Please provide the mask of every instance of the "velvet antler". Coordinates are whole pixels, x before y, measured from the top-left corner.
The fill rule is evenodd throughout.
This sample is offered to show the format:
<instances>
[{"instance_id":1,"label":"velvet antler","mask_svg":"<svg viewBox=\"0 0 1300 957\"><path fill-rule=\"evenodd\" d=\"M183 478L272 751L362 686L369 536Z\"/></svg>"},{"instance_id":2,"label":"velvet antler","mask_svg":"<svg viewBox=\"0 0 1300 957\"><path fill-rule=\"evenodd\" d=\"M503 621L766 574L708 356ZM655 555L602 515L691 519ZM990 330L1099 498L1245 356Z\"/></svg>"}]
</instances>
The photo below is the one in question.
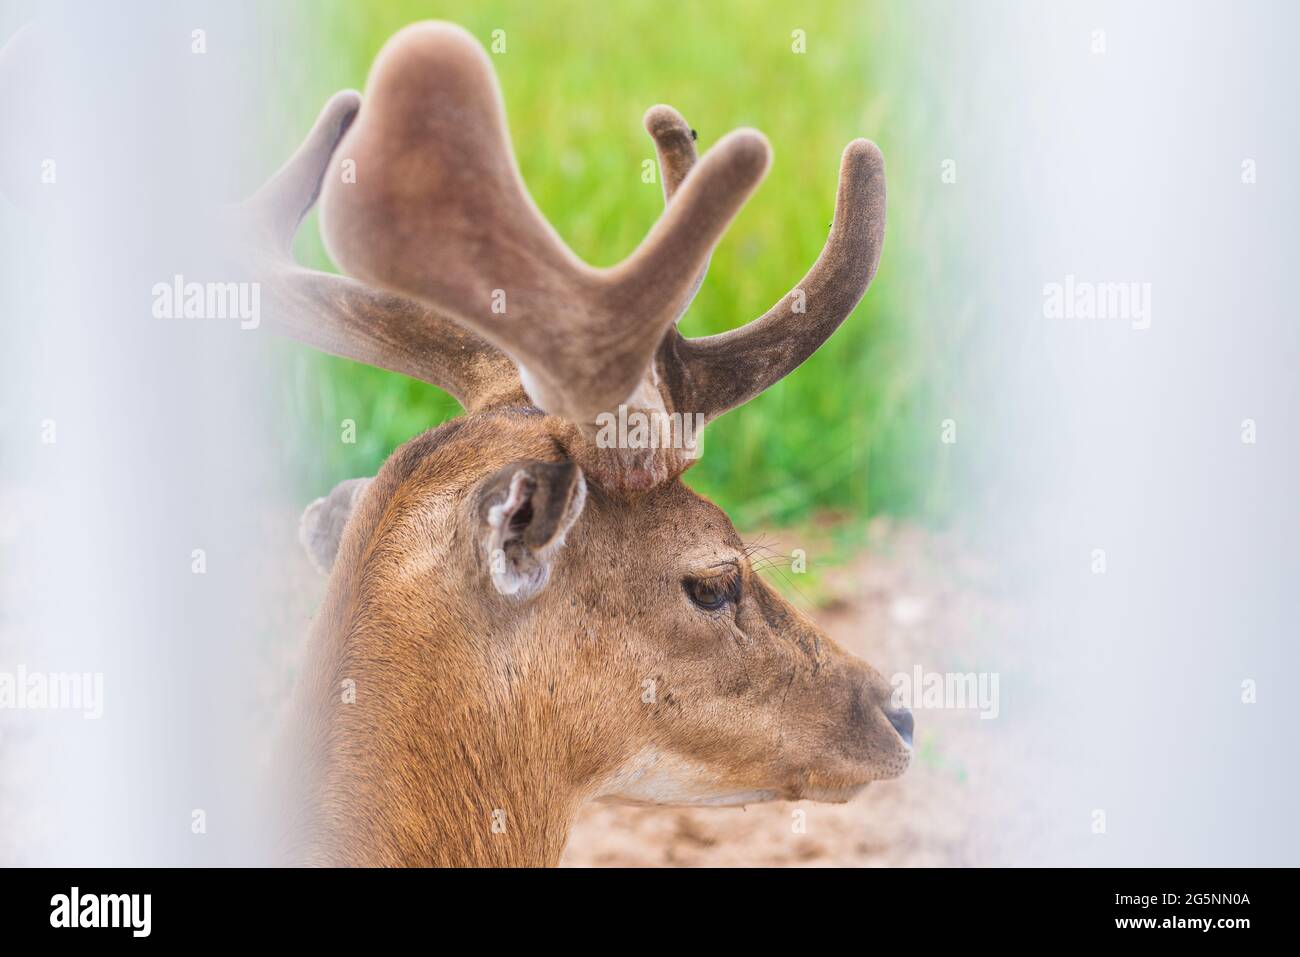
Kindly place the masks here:
<instances>
[{"instance_id":1,"label":"velvet antler","mask_svg":"<svg viewBox=\"0 0 1300 957\"><path fill-rule=\"evenodd\" d=\"M763 316L729 333L688 341L674 327L702 281L712 249L768 168L770 148L756 130L733 130L697 161L692 131L672 108L657 105L644 117L661 165L666 209L645 239L625 261L608 269L593 268L571 252L536 207L521 179L511 147L499 91L488 55L468 33L447 23L421 23L402 30L382 50L372 70L364 110L353 92L334 97L299 153L247 204L282 331L321 348L418 377L447 388L470 410L503 401L523 387L531 401L591 438L601 417L624 405L654 413L700 414L706 422L747 401L797 367L820 346L857 304L874 275L883 240L885 205L883 158L870 141L855 140L844 150L834 222L821 256L802 282ZM656 448L611 450L584 463L604 485L644 489L687 467L695 450ZM318 194L322 195L322 229L330 255L355 281L306 271L291 262L287 249L299 222Z\"/></svg>"},{"instance_id":2,"label":"velvet antler","mask_svg":"<svg viewBox=\"0 0 1300 957\"><path fill-rule=\"evenodd\" d=\"M322 200L322 227L330 255L348 274L443 307L459 322L513 357L529 395L544 410L585 426L636 392L667 329L683 311L715 243L767 170L769 153L765 139L754 130L738 130L721 139L695 166L642 244L623 262L609 269L592 268L572 253L541 214L521 181L509 140L500 95L488 55L470 35L451 25L431 23L404 28L379 53L368 84L368 105L339 148ZM340 165L355 162L356 182L345 182Z\"/></svg>"}]
</instances>

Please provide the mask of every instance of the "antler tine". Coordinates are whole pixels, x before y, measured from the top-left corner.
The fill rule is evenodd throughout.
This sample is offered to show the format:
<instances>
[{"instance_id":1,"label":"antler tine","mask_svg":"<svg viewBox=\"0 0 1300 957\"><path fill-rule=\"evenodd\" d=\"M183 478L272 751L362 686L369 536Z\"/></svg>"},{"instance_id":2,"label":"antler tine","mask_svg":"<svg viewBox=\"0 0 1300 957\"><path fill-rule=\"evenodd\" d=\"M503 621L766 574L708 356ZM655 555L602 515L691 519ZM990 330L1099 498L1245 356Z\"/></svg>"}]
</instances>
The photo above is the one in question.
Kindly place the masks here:
<instances>
[{"instance_id":1,"label":"antler tine","mask_svg":"<svg viewBox=\"0 0 1300 957\"><path fill-rule=\"evenodd\" d=\"M665 337L688 306L703 279L712 249L767 170L770 152L765 138L755 130L736 130L724 137L693 167L644 241L622 264L604 271L588 290L595 308L584 314L581 307L566 314L564 299L555 304L557 321L524 326L508 335L490 326L471 322L471 326L517 359L525 388L539 406L584 428L620 404L644 400L643 381Z\"/></svg>"},{"instance_id":2,"label":"antler tine","mask_svg":"<svg viewBox=\"0 0 1300 957\"><path fill-rule=\"evenodd\" d=\"M661 104L651 107L646 113L642 122L654 141L659 165L665 204L669 202L697 161L695 142L695 133L677 111L669 106ZM706 260L678 313L677 318L681 317L694 299L706 276L709 264Z\"/></svg>"},{"instance_id":3,"label":"antler tine","mask_svg":"<svg viewBox=\"0 0 1300 957\"><path fill-rule=\"evenodd\" d=\"M520 388L514 368L505 356L424 303L368 287L354 280L307 269L292 260L291 246L298 227L318 198L331 156L361 107L361 97L354 91L340 91L328 101L301 147L254 195L231 211L242 248L267 297L266 326L285 336L339 356L405 374L446 389L466 408L477 408Z\"/></svg>"},{"instance_id":4,"label":"antler tine","mask_svg":"<svg viewBox=\"0 0 1300 957\"><path fill-rule=\"evenodd\" d=\"M799 366L820 347L861 299L875 274L883 241L885 221L885 184L883 158L873 143L862 139L851 142L843 153L834 222L823 252L800 285L763 316L733 332L691 340L685 339L673 328L666 333L658 365L674 407L680 411L701 411L709 421L753 398ZM653 106L645 116L645 127L655 140L667 203L687 176L695 160L694 136L683 118L669 106ZM705 267L697 279L696 290L704 278Z\"/></svg>"},{"instance_id":5,"label":"antler tine","mask_svg":"<svg viewBox=\"0 0 1300 957\"><path fill-rule=\"evenodd\" d=\"M652 107L644 114L643 125L654 141L660 170L665 203L671 199L697 161L694 133L681 115L672 107L661 104Z\"/></svg>"},{"instance_id":6,"label":"antler tine","mask_svg":"<svg viewBox=\"0 0 1300 957\"><path fill-rule=\"evenodd\" d=\"M304 141L286 163L262 185L244 205L259 209L259 218L276 246L287 253L301 222L318 198L330 158L345 133L355 119L361 107L361 95L354 90L342 90L333 95L323 108Z\"/></svg>"},{"instance_id":7,"label":"antler tine","mask_svg":"<svg viewBox=\"0 0 1300 957\"><path fill-rule=\"evenodd\" d=\"M630 307L659 299L676 306L670 319L645 337L657 345L667 326L677 318L697 284L697 278L707 265L712 249L768 169L771 153L765 137L756 130L740 129L726 135L697 163L666 205L665 211L635 253L612 271L618 307ZM613 331L626 338L628 330L616 327Z\"/></svg>"},{"instance_id":8,"label":"antler tine","mask_svg":"<svg viewBox=\"0 0 1300 957\"><path fill-rule=\"evenodd\" d=\"M797 368L822 345L859 302L874 277L882 248L886 216L885 162L877 146L866 139L856 139L847 146L842 157L836 208L830 234L819 258L800 283L764 315L731 332L695 339L685 339L672 330L664 347L676 356L668 372L676 380L670 386L677 409L703 413L709 421L748 401Z\"/></svg>"},{"instance_id":9,"label":"antler tine","mask_svg":"<svg viewBox=\"0 0 1300 957\"><path fill-rule=\"evenodd\" d=\"M596 269L577 259L544 219L522 183L509 140L499 90L488 54L468 33L447 23L422 23L405 28L389 41L377 59L368 84L367 108L346 137L338 156L356 162L356 183L328 178L323 197L323 228L332 257L351 275L435 305L515 359L528 394L541 408L585 428L637 391L664 335L689 300L714 244L766 171L769 147L758 132L741 130L724 137L682 180L676 173L690 168L678 147L670 142L669 180L681 182L660 220L630 258L610 269Z\"/></svg>"}]
</instances>

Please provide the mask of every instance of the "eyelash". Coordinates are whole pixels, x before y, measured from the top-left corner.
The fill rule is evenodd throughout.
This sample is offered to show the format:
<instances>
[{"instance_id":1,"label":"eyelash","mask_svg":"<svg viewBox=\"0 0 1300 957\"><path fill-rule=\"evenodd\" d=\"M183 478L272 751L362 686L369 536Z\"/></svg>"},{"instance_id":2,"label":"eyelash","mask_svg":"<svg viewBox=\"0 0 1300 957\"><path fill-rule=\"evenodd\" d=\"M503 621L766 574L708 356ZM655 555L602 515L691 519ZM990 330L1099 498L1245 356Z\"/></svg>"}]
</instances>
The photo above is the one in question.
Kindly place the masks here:
<instances>
[{"instance_id":1,"label":"eyelash","mask_svg":"<svg viewBox=\"0 0 1300 957\"><path fill-rule=\"evenodd\" d=\"M729 603L738 604L740 596L740 580L738 576L728 576L724 578L719 576L705 579L687 578L682 583L688 597L697 607L707 611L718 611Z\"/></svg>"}]
</instances>

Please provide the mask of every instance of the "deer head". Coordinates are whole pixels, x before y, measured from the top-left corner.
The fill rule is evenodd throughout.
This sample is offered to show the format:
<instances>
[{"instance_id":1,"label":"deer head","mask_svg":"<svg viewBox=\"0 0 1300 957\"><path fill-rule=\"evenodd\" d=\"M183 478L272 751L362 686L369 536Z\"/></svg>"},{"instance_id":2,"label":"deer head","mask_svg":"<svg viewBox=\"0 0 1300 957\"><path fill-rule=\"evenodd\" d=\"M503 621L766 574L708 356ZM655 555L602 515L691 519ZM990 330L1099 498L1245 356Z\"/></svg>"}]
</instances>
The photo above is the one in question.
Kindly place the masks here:
<instances>
[{"instance_id":1,"label":"deer head","mask_svg":"<svg viewBox=\"0 0 1300 957\"><path fill-rule=\"evenodd\" d=\"M343 92L330 100L302 148L237 214L263 290L264 323L319 348L429 381L453 393L468 413L399 447L373 480L346 482L304 516L304 540L331 578L300 692L304 732L298 744L307 782L299 855L314 861L386 863L549 863L557 859L575 807L589 799L665 804L735 804L775 799L846 800L871 781L899 775L910 762L911 715L891 708L889 685L873 668L842 651L754 573L746 548L723 512L680 482L697 451L698 433L677 442L601 436L612 415L689 416L705 424L758 394L810 356L856 305L874 275L885 229L883 160L873 143L855 139L843 153L833 225L822 254L800 284L764 315L726 334L685 340L675 326L702 280L712 248L768 168L769 144L755 130L732 131L697 161L693 133L675 110L654 106L644 118L661 163L666 210L639 247L622 264L598 270L576 258L541 215L520 180L489 58L473 38L450 24L426 23L405 28L389 41L373 67L365 99ZM315 273L293 263L288 249L300 221L320 196L326 248L351 279Z\"/></svg>"}]
</instances>

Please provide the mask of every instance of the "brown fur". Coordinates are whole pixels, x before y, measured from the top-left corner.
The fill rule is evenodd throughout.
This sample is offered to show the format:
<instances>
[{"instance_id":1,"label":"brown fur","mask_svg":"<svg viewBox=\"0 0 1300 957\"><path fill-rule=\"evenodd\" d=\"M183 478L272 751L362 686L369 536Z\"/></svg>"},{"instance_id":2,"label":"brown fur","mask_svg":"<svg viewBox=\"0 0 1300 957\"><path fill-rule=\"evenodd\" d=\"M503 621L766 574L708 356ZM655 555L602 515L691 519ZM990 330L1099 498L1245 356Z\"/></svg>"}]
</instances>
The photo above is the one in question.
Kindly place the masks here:
<instances>
[{"instance_id":1,"label":"brown fur","mask_svg":"<svg viewBox=\"0 0 1300 957\"><path fill-rule=\"evenodd\" d=\"M674 480L631 502L594 487L546 589L521 603L493 592L478 543L477 493L486 478L513 461L564 461L568 424L541 415L497 410L471 415L414 439L397 451L368 488L346 531L330 587L311 640L310 667L300 689L302 802L290 857L306 863L390 865L549 865L557 862L577 807L604 792L617 800L621 777L635 772L636 756L650 750L701 771L707 792L844 800L869 781L902 773L910 755L887 719L889 687L870 667L846 654L754 574L730 521L714 506ZM743 586L735 612L707 613L689 602L680 581L725 560L737 560ZM345 680L356 681L356 703L343 703ZM646 681L654 681L653 701L645 701Z\"/></svg>"},{"instance_id":2,"label":"brown fur","mask_svg":"<svg viewBox=\"0 0 1300 957\"><path fill-rule=\"evenodd\" d=\"M590 799L655 803L735 803L797 797L844 801L871 780L900 774L910 758L910 714L889 708L889 686L869 666L847 655L755 575L726 515L680 482L696 447L600 447L597 425L618 409L680 414L708 422L747 400L801 364L855 307L875 273L886 221L883 159L874 144L856 139L844 149L834 222L822 253L802 282L763 316L726 334L687 341L674 326L702 280L712 248L768 167L769 147L756 130L733 130L697 161L693 133L676 110L655 106L644 117L662 169L666 210L639 248L615 268L596 269L576 258L538 211L520 180L490 59L468 33L448 24L424 23L401 30L375 60L365 105L350 91L332 98L298 152L254 197L231 212L243 254L268 294L268 326L319 348L421 378L450 390L469 414L400 447L371 482L350 484L311 506L301 531L314 557L333 574L311 641L284 766L290 783L285 852L292 861L321 864L554 864L578 806ZM292 236L319 196L326 246L352 279L307 271L291 260ZM507 296L504 315L491 309L498 292Z\"/></svg>"}]
</instances>

